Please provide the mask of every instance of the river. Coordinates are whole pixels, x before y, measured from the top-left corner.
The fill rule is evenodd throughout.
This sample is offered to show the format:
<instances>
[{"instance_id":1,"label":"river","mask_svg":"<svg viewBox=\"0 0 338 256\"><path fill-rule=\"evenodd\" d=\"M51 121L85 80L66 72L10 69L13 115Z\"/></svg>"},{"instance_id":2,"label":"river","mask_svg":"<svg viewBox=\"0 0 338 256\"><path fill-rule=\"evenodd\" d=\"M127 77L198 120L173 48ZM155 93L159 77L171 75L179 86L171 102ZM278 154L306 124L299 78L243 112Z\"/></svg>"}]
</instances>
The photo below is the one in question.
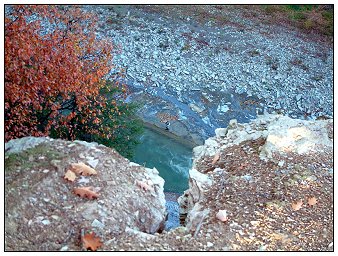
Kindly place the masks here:
<instances>
[{"instance_id":1,"label":"river","mask_svg":"<svg viewBox=\"0 0 338 256\"><path fill-rule=\"evenodd\" d=\"M159 175L165 180L164 189L166 197L166 205L168 213L168 219L166 223L166 230L179 226L179 207L176 198L188 188L189 170L192 164L192 148L186 145L178 140L146 127L144 132L140 138L140 144L136 147L132 161L149 168L155 167L159 172Z\"/></svg>"}]
</instances>

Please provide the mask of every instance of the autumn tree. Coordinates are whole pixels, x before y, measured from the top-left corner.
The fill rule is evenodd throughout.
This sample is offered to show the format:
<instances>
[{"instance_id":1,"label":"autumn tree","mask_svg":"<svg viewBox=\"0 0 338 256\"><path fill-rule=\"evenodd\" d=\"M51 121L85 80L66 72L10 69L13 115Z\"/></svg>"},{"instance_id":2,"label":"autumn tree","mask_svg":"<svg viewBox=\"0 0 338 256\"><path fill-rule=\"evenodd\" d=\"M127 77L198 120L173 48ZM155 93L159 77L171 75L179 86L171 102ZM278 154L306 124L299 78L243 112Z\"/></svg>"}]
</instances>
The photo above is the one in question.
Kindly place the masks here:
<instances>
[{"instance_id":1,"label":"autumn tree","mask_svg":"<svg viewBox=\"0 0 338 256\"><path fill-rule=\"evenodd\" d=\"M97 37L95 33L97 23L96 19L92 14L82 11L80 7L70 6L30 5L15 5L6 7L5 24L5 141L25 136L45 136L51 134L62 138L71 139L88 136L96 136L103 139L114 140L119 121L116 120L125 114L119 109L127 93L127 87L117 79L109 75L113 67L112 60L115 49L107 39ZM124 112L128 111L128 106L123 103Z\"/></svg>"}]
</instances>

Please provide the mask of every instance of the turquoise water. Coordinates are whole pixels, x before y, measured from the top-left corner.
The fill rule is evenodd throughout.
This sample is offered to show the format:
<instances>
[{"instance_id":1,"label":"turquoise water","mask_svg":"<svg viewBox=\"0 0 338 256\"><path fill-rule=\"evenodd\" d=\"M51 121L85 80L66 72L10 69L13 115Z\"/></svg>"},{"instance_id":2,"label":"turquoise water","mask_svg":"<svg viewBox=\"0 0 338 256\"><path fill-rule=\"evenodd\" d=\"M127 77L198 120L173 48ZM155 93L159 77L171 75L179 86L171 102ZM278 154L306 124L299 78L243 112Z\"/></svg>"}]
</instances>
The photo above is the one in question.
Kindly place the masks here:
<instances>
[{"instance_id":1,"label":"turquoise water","mask_svg":"<svg viewBox=\"0 0 338 256\"><path fill-rule=\"evenodd\" d=\"M188 172L192 164L192 148L185 145L174 139L157 132L146 127L143 134L140 138L140 144L136 147L132 161L150 168L154 167L158 170L161 177L165 180L164 191L167 192L183 193L188 187Z\"/></svg>"}]
</instances>

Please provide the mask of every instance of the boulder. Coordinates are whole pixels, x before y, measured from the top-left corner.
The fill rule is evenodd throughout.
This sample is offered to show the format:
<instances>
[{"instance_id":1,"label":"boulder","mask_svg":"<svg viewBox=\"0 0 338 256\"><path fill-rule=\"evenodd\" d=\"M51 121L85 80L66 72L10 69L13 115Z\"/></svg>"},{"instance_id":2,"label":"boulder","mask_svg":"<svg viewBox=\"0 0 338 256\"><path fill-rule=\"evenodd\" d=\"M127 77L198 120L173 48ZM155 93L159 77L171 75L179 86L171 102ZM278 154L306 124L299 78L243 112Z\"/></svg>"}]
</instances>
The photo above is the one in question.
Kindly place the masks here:
<instances>
[{"instance_id":1,"label":"boulder","mask_svg":"<svg viewBox=\"0 0 338 256\"><path fill-rule=\"evenodd\" d=\"M226 128L217 128L216 130L215 128L215 133L216 137L221 138L221 137L225 137L227 133L228 129Z\"/></svg>"},{"instance_id":2,"label":"boulder","mask_svg":"<svg viewBox=\"0 0 338 256\"><path fill-rule=\"evenodd\" d=\"M9 153L18 153L22 151L36 146L43 142L48 141L48 139L44 137L33 137L29 136L31 137L27 137L16 139L14 139L5 144L5 151Z\"/></svg>"},{"instance_id":3,"label":"boulder","mask_svg":"<svg viewBox=\"0 0 338 256\"><path fill-rule=\"evenodd\" d=\"M11 147L12 151L6 151L5 163L5 250L28 251L82 250L81 235L85 232L94 232L103 243L101 249L108 249L106 242L113 237L124 235L128 232L153 234L164 229L166 213L165 200L163 190L164 181L158 174L156 169L149 169L128 161L114 150L96 143L72 142L47 138L29 138L16 139L6 144L6 148ZM94 162L97 175L87 176L78 175L72 183L64 178L67 170L71 168L71 163L83 163L89 166ZM77 196L73 190L78 187L89 187L98 194L98 198L86 198ZM21 146L29 141L30 146ZM18 149L13 152L14 147Z\"/></svg>"},{"instance_id":4,"label":"boulder","mask_svg":"<svg viewBox=\"0 0 338 256\"><path fill-rule=\"evenodd\" d=\"M196 218L200 219L202 215L203 216L208 214L207 209L201 209L198 203L204 198L204 191L208 189L212 184L212 180L205 174L200 173L195 169L190 169L189 172L189 189L185 191L183 195L177 199L180 206L180 215L187 215L187 228L190 229L193 227L195 228L199 221Z\"/></svg>"},{"instance_id":5,"label":"boulder","mask_svg":"<svg viewBox=\"0 0 338 256\"><path fill-rule=\"evenodd\" d=\"M309 151L316 152L321 151L325 147L333 147L332 141L329 137L327 126L333 120L304 121L306 120L292 119L285 116L281 116L269 124L267 128L268 136L267 134L266 142L262 148L260 156L263 158L273 158L273 154L283 154L291 152L299 154L305 154L311 152Z\"/></svg>"},{"instance_id":6,"label":"boulder","mask_svg":"<svg viewBox=\"0 0 338 256\"><path fill-rule=\"evenodd\" d=\"M272 114L264 114L249 123L239 125L235 119L230 121L228 127L224 128L219 128L215 130L216 137L208 138L202 146L198 146L193 149L194 157L193 166L189 173L189 189L180 197L178 201L180 205L180 214L185 217L185 225L190 232L197 234L201 225L210 212L208 204L207 195L214 188L224 186L211 179L219 172L224 173L223 168L215 168L214 171L203 174L198 170L203 171L202 164L205 160L210 161L211 157L219 152L231 155L232 153L229 148L247 141L255 142L258 139L263 139L263 145L258 148L259 157L264 160L268 159L273 161L274 154L283 154L287 152L298 154L305 154L312 151L318 154L323 150L328 148L328 152L332 151L333 143L332 135L333 137L332 120L308 121L293 119L285 116ZM248 182L253 182L251 175L239 176Z\"/></svg>"}]
</instances>

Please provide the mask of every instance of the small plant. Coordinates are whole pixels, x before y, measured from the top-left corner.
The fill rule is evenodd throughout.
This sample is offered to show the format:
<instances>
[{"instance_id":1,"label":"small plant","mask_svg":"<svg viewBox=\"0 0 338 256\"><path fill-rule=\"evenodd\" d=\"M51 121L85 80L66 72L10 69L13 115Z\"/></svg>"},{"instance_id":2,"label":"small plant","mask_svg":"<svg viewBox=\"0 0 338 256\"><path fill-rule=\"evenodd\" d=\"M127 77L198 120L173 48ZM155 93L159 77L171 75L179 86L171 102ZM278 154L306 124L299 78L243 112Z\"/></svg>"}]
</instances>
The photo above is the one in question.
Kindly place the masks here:
<instances>
[{"instance_id":1,"label":"small plant","mask_svg":"<svg viewBox=\"0 0 338 256\"><path fill-rule=\"evenodd\" d=\"M333 5L262 5L261 8L267 18L267 22L279 23L283 23L288 24L292 26L297 27L307 33L312 32L317 33L328 36L333 36Z\"/></svg>"},{"instance_id":2,"label":"small plant","mask_svg":"<svg viewBox=\"0 0 338 256\"><path fill-rule=\"evenodd\" d=\"M267 5L263 6L263 8L267 15L268 14L270 15L277 12L281 10L282 9L278 6L274 5Z\"/></svg>"},{"instance_id":3,"label":"small plant","mask_svg":"<svg viewBox=\"0 0 338 256\"><path fill-rule=\"evenodd\" d=\"M303 25L304 29L309 30L313 29L314 25L312 20L308 19L304 21Z\"/></svg>"}]
</instances>

